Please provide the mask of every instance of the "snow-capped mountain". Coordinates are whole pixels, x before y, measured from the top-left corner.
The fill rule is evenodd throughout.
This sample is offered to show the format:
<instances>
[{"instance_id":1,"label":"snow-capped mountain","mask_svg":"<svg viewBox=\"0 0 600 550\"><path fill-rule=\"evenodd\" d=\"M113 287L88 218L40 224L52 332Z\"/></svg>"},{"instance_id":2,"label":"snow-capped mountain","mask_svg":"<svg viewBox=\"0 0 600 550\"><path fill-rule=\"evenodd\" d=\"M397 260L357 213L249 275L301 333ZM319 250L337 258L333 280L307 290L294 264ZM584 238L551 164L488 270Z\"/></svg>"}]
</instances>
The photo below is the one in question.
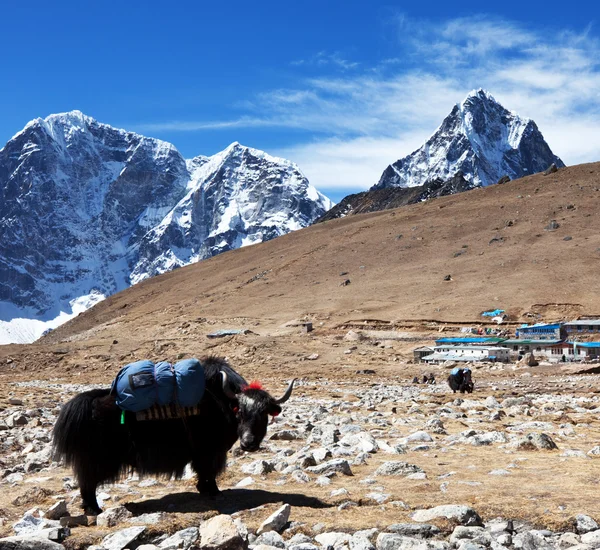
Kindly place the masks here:
<instances>
[{"instance_id":1,"label":"snow-capped mountain","mask_svg":"<svg viewBox=\"0 0 600 550\"><path fill-rule=\"evenodd\" d=\"M185 160L175 147L169 143L102 124L78 111L32 120L0 150L0 322L18 318L48 320L69 312L88 295L92 303L143 279L224 251L265 240L308 225L331 207L331 202L311 186L295 164L235 143L217 155Z\"/></svg>"},{"instance_id":2,"label":"snow-capped mountain","mask_svg":"<svg viewBox=\"0 0 600 550\"><path fill-rule=\"evenodd\" d=\"M534 121L507 110L486 91L480 89L471 92L462 103L455 106L436 131L422 147L387 167L378 182L372 189L379 189L396 186L403 187L419 186L435 179L446 181L460 171L467 181L477 186L485 186L493 184L506 175L513 179L543 171L553 163L562 168L565 164L553 154Z\"/></svg>"}]
</instances>

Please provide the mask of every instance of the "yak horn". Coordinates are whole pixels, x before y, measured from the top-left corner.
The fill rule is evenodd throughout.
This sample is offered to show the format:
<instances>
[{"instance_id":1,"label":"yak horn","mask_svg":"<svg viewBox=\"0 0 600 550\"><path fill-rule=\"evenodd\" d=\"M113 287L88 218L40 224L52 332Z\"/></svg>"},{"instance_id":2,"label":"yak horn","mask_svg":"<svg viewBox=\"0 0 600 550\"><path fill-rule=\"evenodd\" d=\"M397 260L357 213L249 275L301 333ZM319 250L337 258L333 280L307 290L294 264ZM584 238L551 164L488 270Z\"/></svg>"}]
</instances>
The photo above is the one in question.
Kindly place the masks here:
<instances>
[{"instance_id":1,"label":"yak horn","mask_svg":"<svg viewBox=\"0 0 600 550\"><path fill-rule=\"evenodd\" d=\"M295 377L290 383L284 395L280 398L274 401L278 404L280 404L286 402L290 397L291 396L294 384L297 379Z\"/></svg>"},{"instance_id":2,"label":"yak horn","mask_svg":"<svg viewBox=\"0 0 600 550\"><path fill-rule=\"evenodd\" d=\"M220 371L220 372L222 376L223 385L222 383L223 389L223 391L226 397L230 399L235 399L236 397L234 392L230 388L228 383L228 379L227 375L225 371Z\"/></svg>"}]
</instances>

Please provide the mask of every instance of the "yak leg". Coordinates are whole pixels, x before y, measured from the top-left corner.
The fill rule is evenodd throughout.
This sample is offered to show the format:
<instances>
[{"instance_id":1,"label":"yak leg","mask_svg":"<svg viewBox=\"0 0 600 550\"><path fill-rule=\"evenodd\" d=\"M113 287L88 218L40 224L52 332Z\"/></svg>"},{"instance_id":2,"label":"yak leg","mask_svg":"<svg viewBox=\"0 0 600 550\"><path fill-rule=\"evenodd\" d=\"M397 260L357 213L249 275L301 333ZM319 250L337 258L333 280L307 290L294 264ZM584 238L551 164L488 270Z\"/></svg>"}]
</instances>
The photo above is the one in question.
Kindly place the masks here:
<instances>
[{"instance_id":1,"label":"yak leg","mask_svg":"<svg viewBox=\"0 0 600 550\"><path fill-rule=\"evenodd\" d=\"M217 475L224 469L226 460L226 454L220 453L212 457L198 456L192 461L192 467L197 474L198 481L196 486L198 491L202 494L207 494L213 498L221 492L218 487L216 481Z\"/></svg>"},{"instance_id":2,"label":"yak leg","mask_svg":"<svg viewBox=\"0 0 600 550\"><path fill-rule=\"evenodd\" d=\"M92 515L99 515L102 511L97 503L96 494L96 484L81 484L80 487L80 492L83 502L83 509L85 514Z\"/></svg>"}]
</instances>

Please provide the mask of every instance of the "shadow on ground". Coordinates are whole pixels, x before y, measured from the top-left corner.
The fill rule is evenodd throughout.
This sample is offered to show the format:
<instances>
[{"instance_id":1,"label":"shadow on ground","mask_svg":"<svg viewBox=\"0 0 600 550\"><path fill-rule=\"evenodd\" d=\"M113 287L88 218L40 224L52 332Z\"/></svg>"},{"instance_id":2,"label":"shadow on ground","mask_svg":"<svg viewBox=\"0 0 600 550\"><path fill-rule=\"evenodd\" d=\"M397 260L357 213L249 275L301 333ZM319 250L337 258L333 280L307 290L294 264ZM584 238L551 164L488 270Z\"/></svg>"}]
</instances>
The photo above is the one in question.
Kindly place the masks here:
<instances>
[{"instance_id":1,"label":"shadow on ground","mask_svg":"<svg viewBox=\"0 0 600 550\"><path fill-rule=\"evenodd\" d=\"M214 510L224 514L228 514L257 507L265 504L282 502L287 503L294 507L327 508L335 505L323 501L317 498L297 493L282 493L255 489L251 490L235 488L224 491L215 498L210 498L195 492L186 492L170 494L160 498L126 503L126 508L136 516L146 513L158 512L181 513L196 513Z\"/></svg>"}]
</instances>

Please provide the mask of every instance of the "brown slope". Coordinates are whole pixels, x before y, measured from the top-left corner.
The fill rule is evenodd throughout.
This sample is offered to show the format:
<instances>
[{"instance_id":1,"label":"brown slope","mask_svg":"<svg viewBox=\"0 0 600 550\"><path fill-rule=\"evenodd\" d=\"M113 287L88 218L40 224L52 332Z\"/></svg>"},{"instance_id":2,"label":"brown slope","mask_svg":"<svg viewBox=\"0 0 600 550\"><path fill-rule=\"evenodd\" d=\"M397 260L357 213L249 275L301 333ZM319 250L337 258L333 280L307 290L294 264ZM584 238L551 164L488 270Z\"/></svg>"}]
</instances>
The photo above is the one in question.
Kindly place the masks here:
<instances>
[{"instance_id":1,"label":"brown slope","mask_svg":"<svg viewBox=\"0 0 600 550\"><path fill-rule=\"evenodd\" d=\"M344 218L312 226L265 243L233 251L146 281L111 297L47 336L47 344L67 338L116 338L126 333L146 340L185 331L185 322L197 322L199 318L219 319L232 326L250 326L253 320L272 327L308 314L330 326L347 319L375 318L387 320L415 319L478 320L483 309L504 308L520 320L525 312L536 310L550 318L583 314L600 314L598 271L600 259L600 163L569 167L547 176L540 174L496 186L467 192L393 210ZM554 219L561 226L553 232L544 229ZM564 306L542 306L546 304L572 304ZM347 278L351 284L339 286Z\"/></svg>"}]
</instances>

